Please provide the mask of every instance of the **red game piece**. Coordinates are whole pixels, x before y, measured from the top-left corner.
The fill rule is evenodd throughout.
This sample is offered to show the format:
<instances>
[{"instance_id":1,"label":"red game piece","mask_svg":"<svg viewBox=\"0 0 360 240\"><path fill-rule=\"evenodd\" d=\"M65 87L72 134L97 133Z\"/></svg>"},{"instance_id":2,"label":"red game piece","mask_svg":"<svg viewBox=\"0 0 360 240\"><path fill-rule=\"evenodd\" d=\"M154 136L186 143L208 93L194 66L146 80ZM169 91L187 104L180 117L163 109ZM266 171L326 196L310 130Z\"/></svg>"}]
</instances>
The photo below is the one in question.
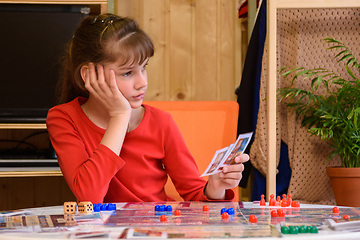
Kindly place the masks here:
<instances>
[{"instance_id":1,"label":"red game piece","mask_svg":"<svg viewBox=\"0 0 360 240\"><path fill-rule=\"evenodd\" d=\"M222 213L222 219L229 219L229 214L227 212L223 212L225 213Z\"/></svg>"},{"instance_id":2,"label":"red game piece","mask_svg":"<svg viewBox=\"0 0 360 240\"><path fill-rule=\"evenodd\" d=\"M350 219L350 216L349 215L345 215L344 214L343 219Z\"/></svg>"},{"instance_id":3,"label":"red game piece","mask_svg":"<svg viewBox=\"0 0 360 240\"><path fill-rule=\"evenodd\" d=\"M292 195L290 194L288 194L288 205L290 206L292 202Z\"/></svg>"},{"instance_id":4,"label":"red game piece","mask_svg":"<svg viewBox=\"0 0 360 240\"><path fill-rule=\"evenodd\" d=\"M281 210L283 209L278 209L277 211L277 215L280 217L285 217L285 211Z\"/></svg>"},{"instance_id":5,"label":"red game piece","mask_svg":"<svg viewBox=\"0 0 360 240\"><path fill-rule=\"evenodd\" d=\"M339 213L339 208L338 207L334 207L333 209L333 213Z\"/></svg>"},{"instance_id":6,"label":"red game piece","mask_svg":"<svg viewBox=\"0 0 360 240\"><path fill-rule=\"evenodd\" d=\"M274 195L272 194L270 195L269 206L275 206L275 202Z\"/></svg>"},{"instance_id":7,"label":"red game piece","mask_svg":"<svg viewBox=\"0 0 360 240\"><path fill-rule=\"evenodd\" d=\"M161 215L160 218L160 222L167 222L167 219L166 215Z\"/></svg>"},{"instance_id":8,"label":"red game piece","mask_svg":"<svg viewBox=\"0 0 360 240\"><path fill-rule=\"evenodd\" d=\"M271 217L278 217L278 214L276 210L272 210L271 213Z\"/></svg>"},{"instance_id":9,"label":"red game piece","mask_svg":"<svg viewBox=\"0 0 360 240\"><path fill-rule=\"evenodd\" d=\"M296 201L293 201L291 204L292 207L300 207L300 203Z\"/></svg>"},{"instance_id":10,"label":"red game piece","mask_svg":"<svg viewBox=\"0 0 360 240\"><path fill-rule=\"evenodd\" d=\"M180 216L181 215L181 211L178 209L174 211L175 216Z\"/></svg>"},{"instance_id":11,"label":"red game piece","mask_svg":"<svg viewBox=\"0 0 360 240\"><path fill-rule=\"evenodd\" d=\"M282 198L283 196L282 201L286 201L286 194L284 194L283 193Z\"/></svg>"},{"instance_id":12,"label":"red game piece","mask_svg":"<svg viewBox=\"0 0 360 240\"><path fill-rule=\"evenodd\" d=\"M203 211L209 211L209 206L208 205L204 205L203 207Z\"/></svg>"},{"instance_id":13,"label":"red game piece","mask_svg":"<svg viewBox=\"0 0 360 240\"><path fill-rule=\"evenodd\" d=\"M261 195L260 206L266 206L266 203L264 197L265 197L264 194Z\"/></svg>"},{"instance_id":14,"label":"red game piece","mask_svg":"<svg viewBox=\"0 0 360 240\"><path fill-rule=\"evenodd\" d=\"M280 204L281 199L280 196L277 196L276 202Z\"/></svg>"},{"instance_id":15,"label":"red game piece","mask_svg":"<svg viewBox=\"0 0 360 240\"><path fill-rule=\"evenodd\" d=\"M288 206L288 202L285 198L285 200L282 200L281 203L281 207L288 207L289 205Z\"/></svg>"},{"instance_id":16,"label":"red game piece","mask_svg":"<svg viewBox=\"0 0 360 240\"><path fill-rule=\"evenodd\" d=\"M249 221L252 223L257 223L257 217L253 214L252 213L249 217Z\"/></svg>"}]
</instances>

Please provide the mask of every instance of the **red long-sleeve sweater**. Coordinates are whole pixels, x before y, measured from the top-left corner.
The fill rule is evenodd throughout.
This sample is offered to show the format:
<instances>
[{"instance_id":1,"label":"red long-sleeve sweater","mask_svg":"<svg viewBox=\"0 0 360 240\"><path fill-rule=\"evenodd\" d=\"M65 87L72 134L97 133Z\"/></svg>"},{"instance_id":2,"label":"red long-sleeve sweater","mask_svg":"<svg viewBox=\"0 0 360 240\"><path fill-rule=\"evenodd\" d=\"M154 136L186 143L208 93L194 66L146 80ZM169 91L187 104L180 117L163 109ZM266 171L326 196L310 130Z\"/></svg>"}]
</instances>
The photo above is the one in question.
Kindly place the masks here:
<instances>
[{"instance_id":1,"label":"red long-sleeve sweater","mask_svg":"<svg viewBox=\"0 0 360 240\"><path fill-rule=\"evenodd\" d=\"M90 121L81 108L81 105L88 99L79 97L68 103L56 106L49 111L47 118L47 127L51 141L56 152L59 164L63 174L70 188L79 201L90 201L94 203L105 202L136 202L140 201L155 202L172 200L165 194L164 187L167 180L167 174L171 177L180 195L187 201L209 201L204 194L205 180L199 177L199 172L195 162L187 147L179 130L171 115L156 108L146 105L143 119L137 128L126 134L122 148L119 156L105 146L100 143L106 129L100 128ZM231 200L234 196L233 190L226 190L226 199Z\"/></svg>"}]
</instances>

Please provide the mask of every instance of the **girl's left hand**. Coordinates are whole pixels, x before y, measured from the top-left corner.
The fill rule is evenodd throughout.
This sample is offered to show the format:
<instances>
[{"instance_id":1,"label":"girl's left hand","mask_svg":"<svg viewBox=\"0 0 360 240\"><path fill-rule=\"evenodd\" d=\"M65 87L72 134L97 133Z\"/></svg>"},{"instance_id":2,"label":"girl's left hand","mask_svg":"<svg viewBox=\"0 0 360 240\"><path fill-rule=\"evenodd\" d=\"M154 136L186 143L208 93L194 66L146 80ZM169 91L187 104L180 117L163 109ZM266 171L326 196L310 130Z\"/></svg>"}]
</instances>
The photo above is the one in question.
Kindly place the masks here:
<instances>
[{"instance_id":1,"label":"girl's left hand","mask_svg":"<svg viewBox=\"0 0 360 240\"><path fill-rule=\"evenodd\" d=\"M243 154L235 158L235 164L229 165L223 167L222 172L209 176L208 184L206 188L205 194L206 194L208 198L215 199L223 199L225 196L225 190L237 187L242 177L242 173L244 169L243 163L249 160L249 154Z\"/></svg>"}]
</instances>

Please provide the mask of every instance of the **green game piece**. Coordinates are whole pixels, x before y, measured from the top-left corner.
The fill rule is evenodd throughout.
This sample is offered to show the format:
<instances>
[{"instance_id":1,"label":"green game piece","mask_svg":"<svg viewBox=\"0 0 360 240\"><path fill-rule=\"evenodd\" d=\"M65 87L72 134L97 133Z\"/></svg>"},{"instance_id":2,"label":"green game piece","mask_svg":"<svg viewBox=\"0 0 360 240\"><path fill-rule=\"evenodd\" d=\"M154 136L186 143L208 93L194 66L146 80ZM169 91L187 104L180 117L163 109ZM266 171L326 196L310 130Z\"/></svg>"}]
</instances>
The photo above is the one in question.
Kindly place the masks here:
<instances>
[{"instance_id":1,"label":"green game piece","mask_svg":"<svg viewBox=\"0 0 360 240\"><path fill-rule=\"evenodd\" d=\"M312 226L307 226L307 233L310 233L312 228Z\"/></svg>"},{"instance_id":2,"label":"green game piece","mask_svg":"<svg viewBox=\"0 0 360 240\"><path fill-rule=\"evenodd\" d=\"M318 228L315 226L314 225L311 229L310 233L318 233Z\"/></svg>"},{"instance_id":3,"label":"green game piece","mask_svg":"<svg viewBox=\"0 0 360 240\"><path fill-rule=\"evenodd\" d=\"M298 234L299 232L299 228L296 226L290 226L290 234Z\"/></svg>"},{"instance_id":4,"label":"green game piece","mask_svg":"<svg viewBox=\"0 0 360 240\"><path fill-rule=\"evenodd\" d=\"M300 226L299 231L299 233L307 233L308 231L307 232L307 227L305 225L301 225L303 226Z\"/></svg>"},{"instance_id":5,"label":"green game piece","mask_svg":"<svg viewBox=\"0 0 360 240\"><path fill-rule=\"evenodd\" d=\"M286 226L282 226L281 229L281 233L284 234L289 234L290 232L290 228Z\"/></svg>"}]
</instances>

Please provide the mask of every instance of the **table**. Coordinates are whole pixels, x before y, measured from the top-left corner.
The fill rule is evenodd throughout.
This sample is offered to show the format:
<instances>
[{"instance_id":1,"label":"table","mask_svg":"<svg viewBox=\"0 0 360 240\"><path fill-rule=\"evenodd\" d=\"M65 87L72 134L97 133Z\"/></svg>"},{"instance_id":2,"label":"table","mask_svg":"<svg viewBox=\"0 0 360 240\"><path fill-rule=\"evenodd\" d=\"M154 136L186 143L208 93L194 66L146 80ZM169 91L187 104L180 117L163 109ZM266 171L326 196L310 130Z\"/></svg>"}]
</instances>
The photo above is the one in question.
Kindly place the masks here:
<instances>
[{"instance_id":1,"label":"table","mask_svg":"<svg viewBox=\"0 0 360 240\"><path fill-rule=\"evenodd\" d=\"M224 202L215 203L193 202L170 202L166 203L116 203L117 210L116 215L109 211L101 211L102 220L106 220L106 224L79 224L76 226L68 227L68 231L52 231L48 230L41 232L35 232L41 230L39 226L27 227L29 231L19 232L0 232L0 239L20 240L29 239L64 239L77 232L102 231L108 233L95 239L118 239L129 226L136 229L141 226L142 229L148 229L158 225L162 228L170 227L173 229L182 230L186 229L186 220L190 225L194 223L188 216L193 215L198 215L195 219L201 223L202 219L199 215L203 214L200 209L201 206L208 205L210 209L210 215L224 207L237 206L240 207L236 210L244 215L237 214L234 219L237 221L229 223L222 222L221 218L213 220L208 227L212 228L214 232L221 234L225 227L235 229L239 226L243 226L245 230L251 226L256 228L261 225L260 220L261 216L265 219L274 221L267 213L275 207L264 206L260 206L259 203L245 202L223 203ZM324 226L317 234L284 234L282 238L289 239L360 239L360 227L359 232L339 231L334 231ZM173 212L176 208L182 210L182 223L178 224L171 223L175 218L171 213L169 217L169 223L154 223L160 217L155 215L152 207L159 204L169 204L174 207ZM25 216L40 216L44 215L49 216L64 215L63 206L54 206L50 207L23 209ZM283 208L293 213L294 217L299 212L301 217L303 211L312 211L316 212L327 211L334 206L322 205L301 204L300 210L293 208ZM257 224L251 224L245 220L251 212L255 212L259 213L264 210L264 215L257 214L259 221ZM141 216L141 212L145 213L142 218L149 220L146 227L143 222L137 223L131 220L135 218L133 215ZM264 236L266 237L255 237L251 238L264 240L275 239L281 239L278 237ZM348 211L353 208L340 208L340 212ZM119 226L112 226L110 222L119 222ZM265 232L270 228L268 224L264 226ZM288 215L287 221L293 216ZM184 238L180 234L178 238ZM122 218L126 212L127 216ZM273 231L276 227L271 227ZM224 239L215 237L214 239ZM195 240L201 238L191 238ZM127 221L127 223L123 222L120 221Z\"/></svg>"}]
</instances>

